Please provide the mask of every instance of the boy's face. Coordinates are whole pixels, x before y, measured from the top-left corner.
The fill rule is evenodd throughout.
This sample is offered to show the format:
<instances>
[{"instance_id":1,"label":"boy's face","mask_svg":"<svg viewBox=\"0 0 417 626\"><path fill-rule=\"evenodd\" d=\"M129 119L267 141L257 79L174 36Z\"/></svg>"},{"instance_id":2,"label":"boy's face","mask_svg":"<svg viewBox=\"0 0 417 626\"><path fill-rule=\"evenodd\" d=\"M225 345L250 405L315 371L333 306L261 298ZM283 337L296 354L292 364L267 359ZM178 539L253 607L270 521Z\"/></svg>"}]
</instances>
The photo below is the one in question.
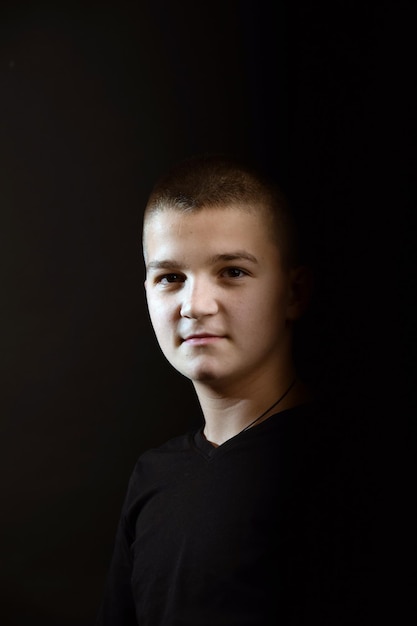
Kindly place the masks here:
<instances>
[{"instance_id":1,"label":"boy's face","mask_svg":"<svg viewBox=\"0 0 417 626\"><path fill-rule=\"evenodd\" d=\"M157 213L147 218L144 233L144 253L147 272L145 286L150 317L161 349L172 366L195 383L204 382L214 386L248 382L268 371L277 371L277 366L286 364L290 353L290 338L289 321L297 316L296 305L292 301L292 272L284 271L278 249L267 229L261 215L232 206L223 208L207 208L198 212L185 214L169 209Z\"/></svg>"}]
</instances>

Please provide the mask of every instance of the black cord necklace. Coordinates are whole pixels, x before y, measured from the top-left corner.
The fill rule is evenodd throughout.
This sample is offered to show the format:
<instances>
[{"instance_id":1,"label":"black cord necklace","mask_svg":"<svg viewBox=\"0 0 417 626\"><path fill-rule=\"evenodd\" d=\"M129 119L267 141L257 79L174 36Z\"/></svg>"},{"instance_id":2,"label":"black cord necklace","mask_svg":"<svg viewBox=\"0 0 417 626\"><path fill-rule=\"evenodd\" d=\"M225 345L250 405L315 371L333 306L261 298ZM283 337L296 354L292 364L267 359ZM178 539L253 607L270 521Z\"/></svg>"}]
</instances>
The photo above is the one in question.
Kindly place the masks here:
<instances>
[{"instance_id":1,"label":"black cord necklace","mask_svg":"<svg viewBox=\"0 0 417 626\"><path fill-rule=\"evenodd\" d=\"M258 417L254 420L241 431L239 432L244 432L251 428L254 424L264 417L267 413L281 402L290 391L295 384L297 379L295 377L294 379L281 397L276 401L266 410Z\"/></svg>"}]
</instances>

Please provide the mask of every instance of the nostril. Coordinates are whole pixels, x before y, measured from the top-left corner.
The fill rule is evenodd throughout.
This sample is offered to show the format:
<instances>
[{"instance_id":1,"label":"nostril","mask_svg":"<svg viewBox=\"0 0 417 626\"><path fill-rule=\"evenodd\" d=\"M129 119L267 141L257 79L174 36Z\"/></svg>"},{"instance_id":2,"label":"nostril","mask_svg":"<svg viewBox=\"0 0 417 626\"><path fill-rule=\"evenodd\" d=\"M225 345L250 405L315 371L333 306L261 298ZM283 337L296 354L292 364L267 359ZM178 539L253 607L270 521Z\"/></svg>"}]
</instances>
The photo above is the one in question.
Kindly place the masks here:
<instances>
[{"instance_id":1,"label":"nostril","mask_svg":"<svg viewBox=\"0 0 417 626\"><path fill-rule=\"evenodd\" d=\"M197 290L195 287L190 290L188 294L184 294L184 300L181 305L180 314L183 317L197 319L209 315L215 314L218 310L218 303L212 290L202 287Z\"/></svg>"}]
</instances>

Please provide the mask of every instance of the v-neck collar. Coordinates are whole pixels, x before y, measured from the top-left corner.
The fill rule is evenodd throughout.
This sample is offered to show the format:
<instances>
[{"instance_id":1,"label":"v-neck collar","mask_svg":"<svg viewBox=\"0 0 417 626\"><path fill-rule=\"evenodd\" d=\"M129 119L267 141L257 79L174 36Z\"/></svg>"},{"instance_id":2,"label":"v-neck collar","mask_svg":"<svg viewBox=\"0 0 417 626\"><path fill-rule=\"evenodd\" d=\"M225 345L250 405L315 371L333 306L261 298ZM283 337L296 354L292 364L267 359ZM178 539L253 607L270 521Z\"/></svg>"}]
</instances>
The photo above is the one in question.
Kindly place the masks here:
<instances>
[{"instance_id":1,"label":"v-neck collar","mask_svg":"<svg viewBox=\"0 0 417 626\"><path fill-rule=\"evenodd\" d=\"M193 447L209 461L225 453L230 449L242 442L257 436L265 430L273 428L279 423L281 423L300 410L305 410L311 403L307 403L275 413L259 424L247 430L243 430L225 441L222 445L216 446L209 442L203 434L204 425L194 432L193 439Z\"/></svg>"}]
</instances>

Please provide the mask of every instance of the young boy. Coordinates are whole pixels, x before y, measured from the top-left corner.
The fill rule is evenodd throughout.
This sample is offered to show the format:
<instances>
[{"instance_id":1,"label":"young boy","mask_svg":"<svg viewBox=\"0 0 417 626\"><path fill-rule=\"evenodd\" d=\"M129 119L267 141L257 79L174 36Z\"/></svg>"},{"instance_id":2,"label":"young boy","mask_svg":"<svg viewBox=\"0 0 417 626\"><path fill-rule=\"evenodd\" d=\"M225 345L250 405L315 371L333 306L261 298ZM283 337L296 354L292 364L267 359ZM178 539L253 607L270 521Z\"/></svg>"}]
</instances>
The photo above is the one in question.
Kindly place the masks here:
<instances>
[{"instance_id":1,"label":"young boy","mask_svg":"<svg viewBox=\"0 0 417 626\"><path fill-rule=\"evenodd\" d=\"M116 626L266 626L274 624L342 624L346 608L338 584L344 548L335 530L341 517L329 480L332 474L323 421L309 391L297 375L292 349L293 325L307 307L311 285L310 273L299 263L297 234L288 205L277 187L247 165L222 156L205 155L186 159L161 178L152 191L144 213L143 246L146 269L145 289L150 316L160 347L170 364L193 383L204 417L203 426L142 455L133 470L121 516L104 598L97 624Z\"/></svg>"}]
</instances>

